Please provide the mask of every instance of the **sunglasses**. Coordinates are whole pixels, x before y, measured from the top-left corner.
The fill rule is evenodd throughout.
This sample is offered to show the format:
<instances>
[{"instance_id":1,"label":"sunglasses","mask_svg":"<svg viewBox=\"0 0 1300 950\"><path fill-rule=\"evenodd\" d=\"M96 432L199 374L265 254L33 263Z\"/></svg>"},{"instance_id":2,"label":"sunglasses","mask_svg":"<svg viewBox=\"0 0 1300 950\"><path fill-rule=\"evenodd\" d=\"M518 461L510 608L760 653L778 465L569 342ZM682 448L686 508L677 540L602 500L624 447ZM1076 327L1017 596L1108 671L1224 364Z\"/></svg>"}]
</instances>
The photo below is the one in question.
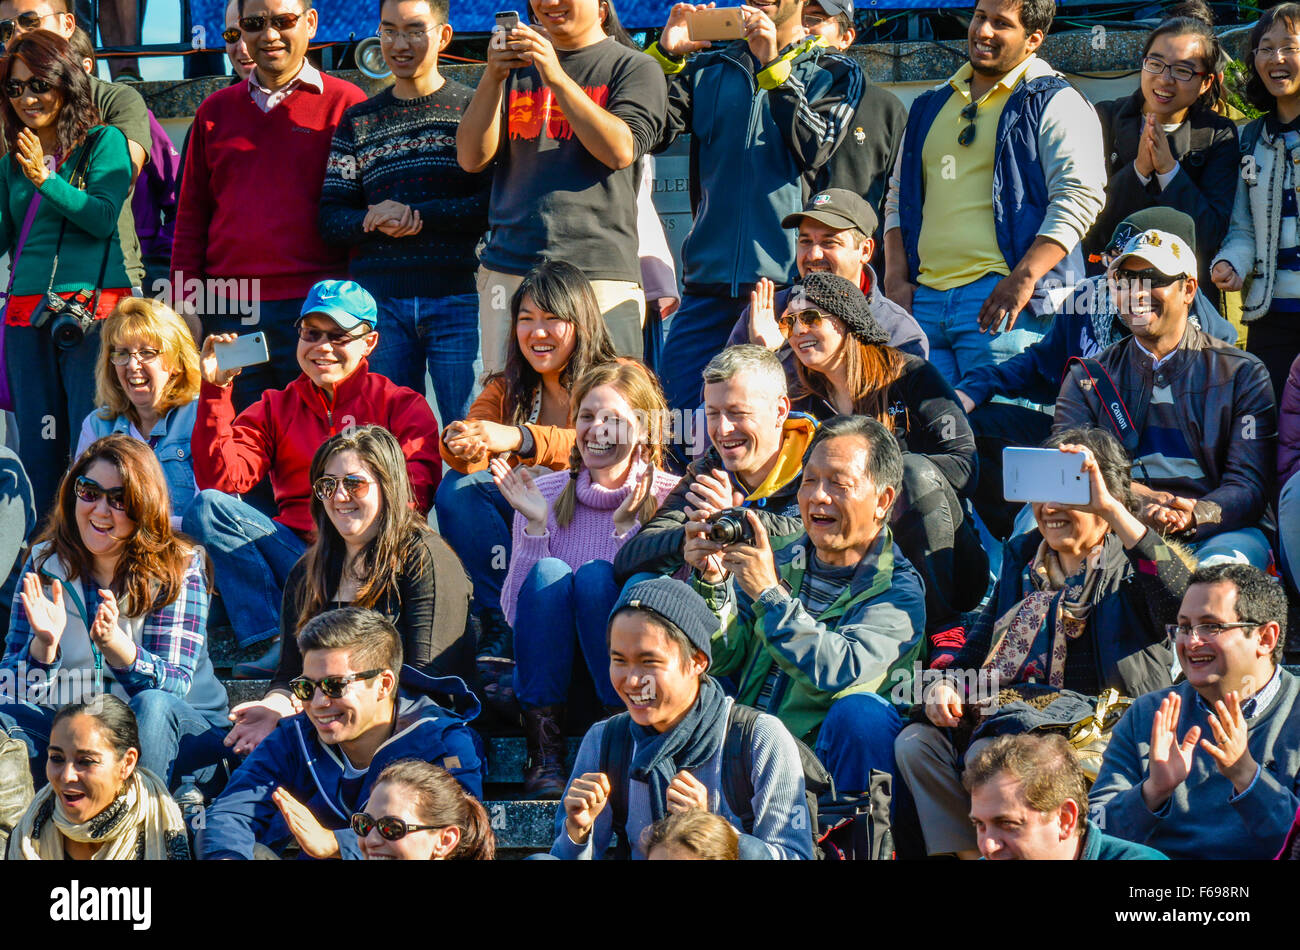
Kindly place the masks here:
<instances>
[{"instance_id":1,"label":"sunglasses","mask_svg":"<svg viewBox=\"0 0 1300 950\"><path fill-rule=\"evenodd\" d=\"M4 92L9 99L20 99L28 88L33 95L40 96L54 88L52 83L45 80L33 78L25 81L13 79L6 80L4 84Z\"/></svg>"},{"instance_id":2,"label":"sunglasses","mask_svg":"<svg viewBox=\"0 0 1300 950\"><path fill-rule=\"evenodd\" d=\"M328 698L337 699L342 697L348 685L356 681L370 679L383 674L383 668L363 672L329 676L317 681L304 676L297 677L290 682L290 690L300 701L307 702L313 698L318 687Z\"/></svg>"},{"instance_id":3,"label":"sunglasses","mask_svg":"<svg viewBox=\"0 0 1300 950\"><path fill-rule=\"evenodd\" d=\"M160 351L150 348L144 348L133 351L115 347L111 349L109 359L112 364L118 366L125 366L129 364L133 355L143 364L151 363L160 355Z\"/></svg>"},{"instance_id":4,"label":"sunglasses","mask_svg":"<svg viewBox=\"0 0 1300 950\"><path fill-rule=\"evenodd\" d=\"M0 20L0 42L6 43L14 36L15 32L29 32L39 28L43 19L54 16L61 15L56 13L44 14L39 14L33 11L29 11L18 15L16 18Z\"/></svg>"},{"instance_id":5,"label":"sunglasses","mask_svg":"<svg viewBox=\"0 0 1300 950\"><path fill-rule=\"evenodd\" d=\"M250 33L260 33L266 30L268 25L281 32L293 29L303 14L280 14L276 15L254 15L239 18L238 22L240 30Z\"/></svg>"},{"instance_id":6,"label":"sunglasses","mask_svg":"<svg viewBox=\"0 0 1300 950\"><path fill-rule=\"evenodd\" d=\"M222 37L225 43L232 44L238 42L242 34L238 27L232 27L222 31Z\"/></svg>"},{"instance_id":7,"label":"sunglasses","mask_svg":"<svg viewBox=\"0 0 1300 950\"><path fill-rule=\"evenodd\" d=\"M341 346L362 338L372 332L368 329L362 332L332 332L309 327L300 322L296 326L299 338L304 342L315 345L327 339L331 345Z\"/></svg>"},{"instance_id":8,"label":"sunglasses","mask_svg":"<svg viewBox=\"0 0 1300 950\"><path fill-rule=\"evenodd\" d=\"M962 109L959 114L961 119L971 123L960 131L958 138L958 144L964 147L969 146L973 143L976 132L975 120L978 109L978 103L972 102Z\"/></svg>"},{"instance_id":9,"label":"sunglasses","mask_svg":"<svg viewBox=\"0 0 1300 950\"><path fill-rule=\"evenodd\" d=\"M317 479L313 486L315 494L323 501L327 501L333 497L341 484L348 499L362 499L366 497L373 482L369 479L359 475L350 475L339 477L326 475Z\"/></svg>"},{"instance_id":10,"label":"sunglasses","mask_svg":"<svg viewBox=\"0 0 1300 950\"><path fill-rule=\"evenodd\" d=\"M1138 271L1117 269L1112 276L1113 283L1120 289L1128 289L1132 284L1144 285L1153 288L1163 288L1184 280L1184 275L1168 276L1153 268Z\"/></svg>"},{"instance_id":11,"label":"sunglasses","mask_svg":"<svg viewBox=\"0 0 1300 950\"><path fill-rule=\"evenodd\" d=\"M74 483L74 493L79 500L88 504L97 504L100 499L106 497L109 507L117 511L125 511L127 506L123 487L106 489L95 481L84 475L78 477Z\"/></svg>"},{"instance_id":12,"label":"sunglasses","mask_svg":"<svg viewBox=\"0 0 1300 950\"><path fill-rule=\"evenodd\" d=\"M415 825L393 816L383 816L377 819L364 812L358 812L351 816L351 828L358 837L366 837L372 829L377 827L381 836L387 841L398 841L410 833L425 830L433 830L442 826L434 825Z\"/></svg>"},{"instance_id":13,"label":"sunglasses","mask_svg":"<svg viewBox=\"0 0 1300 950\"><path fill-rule=\"evenodd\" d=\"M789 337L793 331L796 320L806 328L814 330L820 326L823 320L831 320L831 315L815 309L807 309L794 313L785 313L777 321L778 329L784 337Z\"/></svg>"}]
</instances>

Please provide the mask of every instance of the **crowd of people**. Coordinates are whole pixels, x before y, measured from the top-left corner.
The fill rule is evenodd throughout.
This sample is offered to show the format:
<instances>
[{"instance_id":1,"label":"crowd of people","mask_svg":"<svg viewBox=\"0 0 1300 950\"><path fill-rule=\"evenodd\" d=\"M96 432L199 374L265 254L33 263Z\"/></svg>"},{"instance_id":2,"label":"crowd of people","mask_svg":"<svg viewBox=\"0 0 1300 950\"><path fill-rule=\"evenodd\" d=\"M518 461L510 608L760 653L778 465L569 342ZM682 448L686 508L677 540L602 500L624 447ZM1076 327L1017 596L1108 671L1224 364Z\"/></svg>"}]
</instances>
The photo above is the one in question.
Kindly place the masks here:
<instances>
[{"instance_id":1,"label":"crowd of people","mask_svg":"<svg viewBox=\"0 0 1300 950\"><path fill-rule=\"evenodd\" d=\"M10 859L493 859L502 825L484 807L490 734L523 728L525 797L555 803L553 859L808 859L823 855L1086 860L1289 856L1300 813L1300 685L1282 661L1300 569L1300 191L1300 3L1266 9L1250 30L1245 97L1263 116L1241 124L1224 91L1225 53L1201 0L1186 0L1147 34L1133 95L1093 105L1038 53L1056 12L1054 0L977 0L963 66L906 108L844 52L855 38L852 0L782 0L739 8L744 39L709 42L692 31L700 6L679 2L645 51L630 40L610 0L532 0L517 26L494 33L475 89L438 71L455 19L445 0L376 0L377 34L393 83L371 97L307 59L320 14L308 0L229 0L224 36L234 77L202 102L178 151L130 86L101 81L71 0L0 0L1 245L10 255L0 396L11 423L0 457L0 567L8 626L0 668L0 852ZM689 134L692 225L677 268L651 201L654 155ZM1050 487L1014 503L1003 489L1007 447L1034 447L1087 493L1070 503ZM231 707L219 669L269 684L261 697Z\"/></svg>"}]
</instances>

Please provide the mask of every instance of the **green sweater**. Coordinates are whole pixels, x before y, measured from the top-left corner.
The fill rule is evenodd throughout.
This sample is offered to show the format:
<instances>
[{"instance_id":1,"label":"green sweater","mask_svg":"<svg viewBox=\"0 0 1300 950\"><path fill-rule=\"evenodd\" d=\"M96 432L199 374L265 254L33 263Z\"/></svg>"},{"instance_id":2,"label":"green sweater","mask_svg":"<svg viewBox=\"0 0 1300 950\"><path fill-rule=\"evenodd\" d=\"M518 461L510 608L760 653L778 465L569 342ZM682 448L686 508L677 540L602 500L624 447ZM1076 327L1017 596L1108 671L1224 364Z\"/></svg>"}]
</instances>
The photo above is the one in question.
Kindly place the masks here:
<instances>
[{"instance_id":1,"label":"green sweater","mask_svg":"<svg viewBox=\"0 0 1300 950\"><path fill-rule=\"evenodd\" d=\"M117 128L98 126L87 134L86 142L73 151L40 188L42 199L26 243L18 258L12 293L19 295L44 294L48 287L61 222L67 221L53 290L60 291L92 289L97 280L107 240L110 248L102 287L121 288L130 286L118 237L118 217L131 185L132 168L125 136ZM35 189L11 155L0 159L0 246L13 253ZM84 191L68 183L87 142L90 148Z\"/></svg>"}]
</instances>

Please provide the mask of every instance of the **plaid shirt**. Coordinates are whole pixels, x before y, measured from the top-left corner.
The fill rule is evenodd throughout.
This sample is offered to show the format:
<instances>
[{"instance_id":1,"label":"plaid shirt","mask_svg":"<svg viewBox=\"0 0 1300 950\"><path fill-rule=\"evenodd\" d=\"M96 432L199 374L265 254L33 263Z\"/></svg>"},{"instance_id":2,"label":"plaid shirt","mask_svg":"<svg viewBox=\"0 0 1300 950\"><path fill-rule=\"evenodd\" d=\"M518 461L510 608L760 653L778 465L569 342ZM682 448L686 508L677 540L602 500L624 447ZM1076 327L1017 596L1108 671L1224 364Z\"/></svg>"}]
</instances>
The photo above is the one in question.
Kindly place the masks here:
<instances>
[{"instance_id":1,"label":"plaid shirt","mask_svg":"<svg viewBox=\"0 0 1300 950\"><path fill-rule=\"evenodd\" d=\"M189 692L196 667L203 652L209 601L202 551L197 549L187 569L179 594L174 601L145 615L134 661L128 668L105 667L131 697L147 689L161 689L185 699ZM13 603L11 621L0 669L40 671L49 679L60 668L62 650L51 665L40 663L30 654L34 635L20 597L16 594ZM98 589L78 582L91 623L101 602ZM35 569L30 558L23 570L24 574ZM76 610L65 596L65 605L69 611Z\"/></svg>"}]
</instances>

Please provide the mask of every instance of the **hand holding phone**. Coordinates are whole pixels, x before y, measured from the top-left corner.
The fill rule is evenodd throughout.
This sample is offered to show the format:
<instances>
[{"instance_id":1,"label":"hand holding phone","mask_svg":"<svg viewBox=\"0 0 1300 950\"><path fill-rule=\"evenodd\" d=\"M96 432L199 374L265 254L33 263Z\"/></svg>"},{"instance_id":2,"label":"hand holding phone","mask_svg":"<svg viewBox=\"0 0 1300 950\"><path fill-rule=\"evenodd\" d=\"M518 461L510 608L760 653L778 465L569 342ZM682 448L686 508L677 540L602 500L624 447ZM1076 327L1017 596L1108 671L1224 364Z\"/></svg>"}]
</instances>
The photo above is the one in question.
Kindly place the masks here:
<instances>
[{"instance_id":1,"label":"hand holding phone","mask_svg":"<svg viewBox=\"0 0 1300 950\"><path fill-rule=\"evenodd\" d=\"M225 387L238 375L242 367L270 361L264 333L258 332L249 335L227 334L216 334L208 336L204 341L200 363L200 368L204 381L216 386Z\"/></svg>"},{"instance_id":2,"label":"hand holding phone","mask_svg":"<svg viewBox=\"0 0 1300 950\"><path fill-rule=\"evenodd\" d=\"M746 38L746 18L743 10L739 7L723 8L696 8L688 17L689 37L692 41L730 41Z\"/></svg>"},{"instance_id":3,"label":"hand holding phone","mask_svg":"<svg viewBox=\"0 0 1300 950\"><path fill-rule=\"evenodd\" d=\"M520 25L519 14L515 11L502 11L496 13L494 17L495 22L488 45L488 61L508 70L524 65L517 52L508 46L511 32Z\"/></svg>"},{"instance_id":4,"label":"hand holding phone","mask_svg":"<svg viewBox=\"0 0 1300 950\"><path fill-rule=\"evenodd\" d=\"M1027 448L1007 447L1003 454L1004 497L1007 501L1035 503L1055 503L1069 505L1089 505L1092 501L1091 482L1084 470L1085 459L1076 453L1063 452L1055 448Z\"/></svg>"}]
</instances>

